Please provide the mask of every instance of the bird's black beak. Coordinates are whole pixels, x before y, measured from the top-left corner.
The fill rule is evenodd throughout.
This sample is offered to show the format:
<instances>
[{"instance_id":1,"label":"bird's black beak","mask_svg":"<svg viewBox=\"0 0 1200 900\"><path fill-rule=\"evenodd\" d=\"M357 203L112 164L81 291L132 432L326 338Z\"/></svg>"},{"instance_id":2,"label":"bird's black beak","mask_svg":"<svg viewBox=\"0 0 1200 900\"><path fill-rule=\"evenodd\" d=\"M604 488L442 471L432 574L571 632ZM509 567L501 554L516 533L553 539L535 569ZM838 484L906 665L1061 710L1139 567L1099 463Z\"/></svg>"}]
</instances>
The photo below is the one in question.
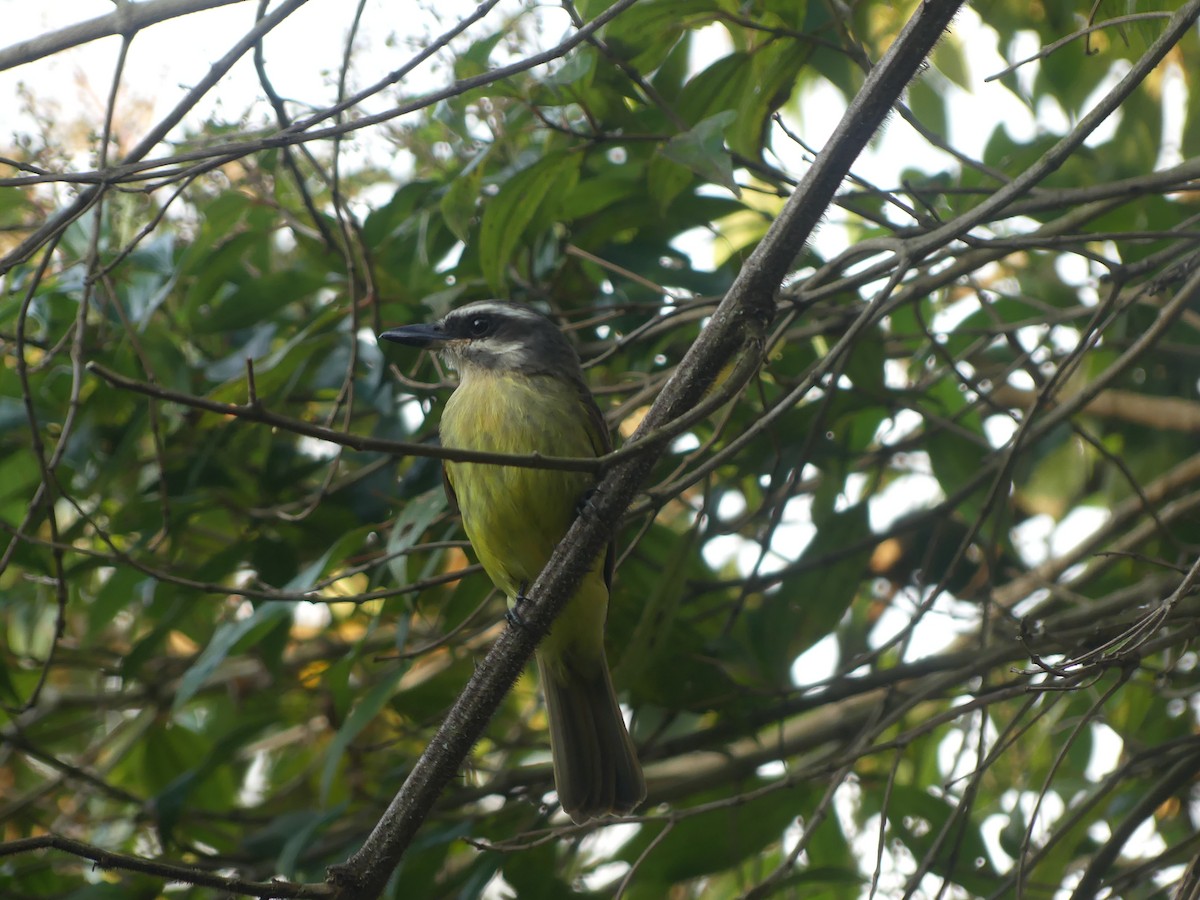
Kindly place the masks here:
<instances>
[{"instance_id":1,"label":"bird's black beak","mask_svg":"<svg viewBox=\"0 0 1200 900\"><path fill-rule=\"evenodd\" d=\"M416 324L403 326L386 331L378 335L379 339L416 347L424 348L441 343L447 340L447 335L440 325L434 324Z\"/></svg>"}]
</instances>

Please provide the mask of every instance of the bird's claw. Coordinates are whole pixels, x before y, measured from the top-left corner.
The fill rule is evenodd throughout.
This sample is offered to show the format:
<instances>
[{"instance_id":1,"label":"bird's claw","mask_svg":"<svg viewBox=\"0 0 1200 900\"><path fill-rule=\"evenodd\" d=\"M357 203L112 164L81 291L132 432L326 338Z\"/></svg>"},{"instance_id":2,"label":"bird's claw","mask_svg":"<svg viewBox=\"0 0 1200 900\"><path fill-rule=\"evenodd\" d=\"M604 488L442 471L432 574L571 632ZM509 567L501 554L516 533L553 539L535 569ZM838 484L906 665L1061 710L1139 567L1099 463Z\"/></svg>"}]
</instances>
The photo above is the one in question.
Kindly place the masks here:
<instances>
[{"instance_id":1,"label":"bird's claw","mask_svg":"<svg viewBox=\"0 0 1200 900\"><path fill-rule=\"evenodd\" d=\"M526 595L527 583L522 583L518 592L513 599L512 605L506 609L505 617L510 626L514 628L519 628L523 630L528 630L528 624L520 613L519 608L529 600Z\"/></svg>"},{"instance_id":2,"label":"bird's claw","mask_svg":"<svg viewBox=\"0 0 1200 900\"><path fill-rule=\"evenodd\" d=\"M594 499L597 492L597 488L593 487L587 490L581 497L576 505L576 515L579 516L587 515L594 516L598 515L598 508Z\"/></svg>"}]
</instances>

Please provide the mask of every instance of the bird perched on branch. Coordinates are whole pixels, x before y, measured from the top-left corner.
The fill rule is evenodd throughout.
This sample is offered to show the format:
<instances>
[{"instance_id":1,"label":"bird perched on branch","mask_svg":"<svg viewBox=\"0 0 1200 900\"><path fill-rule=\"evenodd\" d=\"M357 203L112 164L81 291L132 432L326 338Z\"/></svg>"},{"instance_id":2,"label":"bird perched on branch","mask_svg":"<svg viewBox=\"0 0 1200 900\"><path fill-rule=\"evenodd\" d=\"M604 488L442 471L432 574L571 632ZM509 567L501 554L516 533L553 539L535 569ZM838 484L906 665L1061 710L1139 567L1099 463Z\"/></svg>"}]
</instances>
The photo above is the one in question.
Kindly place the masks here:
<instances>
[{"instance_id":1,"label":"bird perched on branch","mask_svg":"<svg viewBox=\"0 0 1200 900\"><path fill-rule=\"evenodd\" d=\"M447 403L441 421L441 440L444 447L511 454L593 458L611 450L611 441L602 416L586 384L576 352L558 326L529 307L498 301L480 301L455 309L435 323L402 326L382 333L380 339L437 351L461 379ZM563 808L575 822L632 811L645 797L644 778L618 704L605 656L604 633L613 561L612 548L596 560L537 650L536 656L548 714L556 788ZM490 580L516 604L540 573L596 482L590 473L477 463L444 461L447 491L460 510L466 532Z\"/></svg>"}]
</instances>

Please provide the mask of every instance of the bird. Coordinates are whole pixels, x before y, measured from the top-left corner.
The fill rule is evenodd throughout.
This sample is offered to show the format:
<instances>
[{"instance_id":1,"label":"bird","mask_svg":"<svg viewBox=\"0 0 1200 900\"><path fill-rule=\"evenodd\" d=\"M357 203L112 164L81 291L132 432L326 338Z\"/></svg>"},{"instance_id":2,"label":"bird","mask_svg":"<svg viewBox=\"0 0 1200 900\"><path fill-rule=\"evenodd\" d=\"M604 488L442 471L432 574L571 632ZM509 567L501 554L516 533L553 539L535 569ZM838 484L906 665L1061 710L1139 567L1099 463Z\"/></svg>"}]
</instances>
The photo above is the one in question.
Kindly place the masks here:
<instances>
[{"instance_id":1,"label":"bird","mask_svg":"<svg viewBox=\"0 0 1200 900\"><path fill-rule=\"evenodd\" d=\"M396 327L378 335L382 340L434 351L457 373L458 384L446 403L439 426L443 447L511 454L595 458L612 450L611 438L599 408L584 379L579 357L570 341L554 322L529 306L498 300L483 300L456 307L435 322ZM561 807L575 823L632 812L646 797L644 775L622 715L606 659L604 634L613 570L612 545L597 558L535 652L547 712L555 785ZM510 619L520 624L518 606L596 486L593 473L444 460L443 475L448 497L461 513L464 529L488 577L510 602Z\"/></svg>"}]
</instances>

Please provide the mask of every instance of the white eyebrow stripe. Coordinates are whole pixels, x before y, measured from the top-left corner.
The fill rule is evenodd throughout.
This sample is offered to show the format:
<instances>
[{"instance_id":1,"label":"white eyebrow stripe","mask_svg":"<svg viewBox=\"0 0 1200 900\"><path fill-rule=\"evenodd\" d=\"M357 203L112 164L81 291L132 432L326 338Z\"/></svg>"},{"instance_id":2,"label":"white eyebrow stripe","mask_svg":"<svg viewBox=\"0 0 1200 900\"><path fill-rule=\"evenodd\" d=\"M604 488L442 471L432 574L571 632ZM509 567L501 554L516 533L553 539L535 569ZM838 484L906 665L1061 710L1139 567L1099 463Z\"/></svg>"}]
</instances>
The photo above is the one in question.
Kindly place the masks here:
<instances>
[{"instance_id":1,"label":"white eyebrow stripe","mask_svg":"<svg viewBox=\"0 0 1200 900\"><path fill-rule=\"evenodd\" d=\"M478 314L489 314L510 320L541 321L544 317L534 310L498 301L479 301L454 310L446 316L446 320L464 319Z\"/></svg>"}]
</instances>

